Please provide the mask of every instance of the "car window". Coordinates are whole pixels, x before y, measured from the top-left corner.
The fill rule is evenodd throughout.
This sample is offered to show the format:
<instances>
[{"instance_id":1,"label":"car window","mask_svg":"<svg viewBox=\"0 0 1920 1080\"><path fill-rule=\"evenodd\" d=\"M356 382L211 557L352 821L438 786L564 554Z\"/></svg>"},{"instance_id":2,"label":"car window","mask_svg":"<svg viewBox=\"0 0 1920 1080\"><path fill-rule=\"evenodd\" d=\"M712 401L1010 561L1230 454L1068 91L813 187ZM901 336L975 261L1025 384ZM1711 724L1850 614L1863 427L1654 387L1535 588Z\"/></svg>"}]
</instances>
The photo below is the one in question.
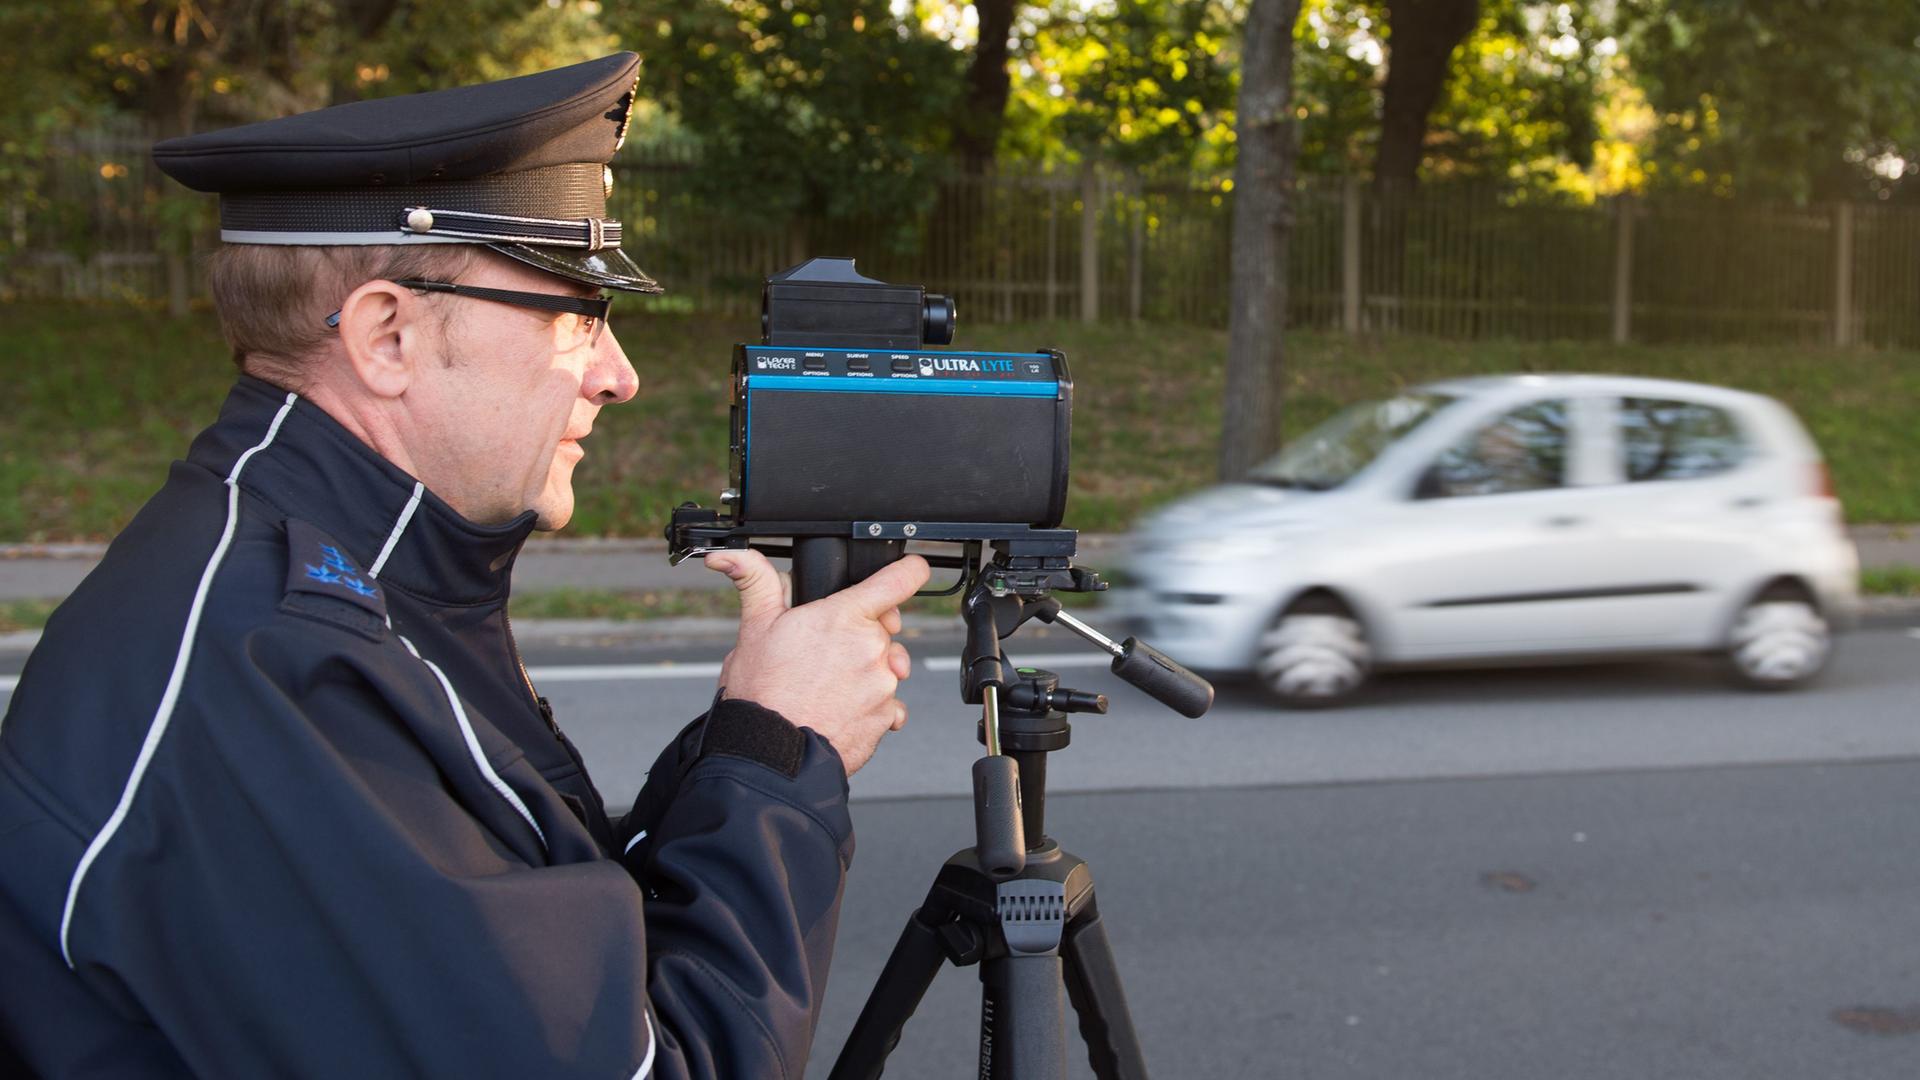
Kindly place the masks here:
<instances>
[{"instance_id":1,"label":"car window","mask_svg":"<svg viewBox=\"0 0 1920 1080\"><path fill-rule=\"evenodd\" d=\"M1514 410L1483 426L1442 453L1422 484L1422 497L1476 496L1557 488L1564 483L1571 413L1566 399L1538 401Z\"/></svg>"},{"instance_id":2,"label":"car window","mask_svg":"<svg viewBox=\"0 0 1920 1080\"><path fill-rule=\"evenodd\" d=\"M1448 395L1414 390L1385 400L1360 403L1348 408L1287 445L1279 455L1252 469L1248 479L1253 482L1323 491L1338 487L1373 462L1385 449L1457 399Z\"/></svg>"},{"instance_id":3,"label":"car window","mask_svg":"<svg viewBox=\"0 0 1920 1080\"><path fill-rule=\"evenodd\" d=\"M1618 420L1624 475L1628 481L1678 480L1710 476L1730 470L1744 459L1747 449L1742 433L1726 410L1695 402L1644 398L1624 398L1619 401Z\"/></svg>"}]
</instances>

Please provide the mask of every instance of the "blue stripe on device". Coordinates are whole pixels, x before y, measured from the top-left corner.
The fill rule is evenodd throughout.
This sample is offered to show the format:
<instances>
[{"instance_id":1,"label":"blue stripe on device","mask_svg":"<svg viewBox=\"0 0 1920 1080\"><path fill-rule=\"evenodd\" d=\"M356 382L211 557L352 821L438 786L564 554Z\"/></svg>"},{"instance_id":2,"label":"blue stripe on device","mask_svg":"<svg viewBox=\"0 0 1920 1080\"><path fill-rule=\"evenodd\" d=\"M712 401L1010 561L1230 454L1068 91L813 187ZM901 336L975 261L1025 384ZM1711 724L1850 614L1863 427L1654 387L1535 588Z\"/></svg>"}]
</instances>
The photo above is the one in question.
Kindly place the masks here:
<instances>
[{"instance_id":1,"label":"blue stripe on device","mask_svg":"<svg viewBox=\"0 0 1920 1080\"><path fill-rule=\"evenodd\" d=\"M820 391L865 393L985 395L1053 398L1059 394L1058 381L984 380L934 378L896 379L826 376L749 375L748 390Z\"/></svg>"}]
</instances>

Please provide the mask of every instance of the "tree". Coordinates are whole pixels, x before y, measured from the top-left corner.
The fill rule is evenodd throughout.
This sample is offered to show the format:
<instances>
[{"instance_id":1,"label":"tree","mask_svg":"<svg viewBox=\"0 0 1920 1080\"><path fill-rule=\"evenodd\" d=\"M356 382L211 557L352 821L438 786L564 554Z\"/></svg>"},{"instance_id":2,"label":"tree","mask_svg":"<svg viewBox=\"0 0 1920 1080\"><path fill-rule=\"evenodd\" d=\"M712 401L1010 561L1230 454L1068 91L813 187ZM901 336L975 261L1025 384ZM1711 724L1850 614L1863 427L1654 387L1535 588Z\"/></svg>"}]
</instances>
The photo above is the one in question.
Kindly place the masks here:
<instances>
[{"instance_id":1,"label":"tree","mask_svg":"<svg viewBox=\"0 0 1920 1080\"><path fill-rule=\"evenodd\" d=\"M1595 121L1617 62L1607 23L1590 6L1538 0L1481 5L1478 21L1452 51L1443 68L1427 70L1433 95L1429 111L1415 117L1406 88L1411 54L1405 26L1388 27L1385 0L1307 0L1296 40L1296 90L1301 121L1301 171L1346 176L1375 169L1390 187L1420 180L1474 180L1517 192L1591 197L1594 186L1585 175L1601 137ZM1395 125L1418 124L1418 135L1402 131L1398 149L1388 147L1388 113L1396 113Z\"/></svg>"},{"instance_id":2,"label":"tree","mask_svg":"<svg viewBox=\"0 0 1920 1080\"><path fill-rule=\"evenodd\" d=\"M1655 185L1797 200L1920 194L1911 178L1920 170L1920 4L1882 0L1778 0L1763 4L1664 0L1621 0L1620 31L1634 77L1644 89L1658 122L1648 156Z\"/></svg>"},{"instance_id":3,"label":"tree","mask_svg":"<svg viewBox=\"0 0 1920 1080\"><path fill-rule=\"evenodd\" d=\"M458 6L416 0L288 0L270 5L253 0L12 0L0 10L0 39L34 43L0 71L0 126L10 134L0 152L0 188L13 205L35 205L48 170L61 164L51 151L57 133L115 118L131 118L142 137L159 139L318 108L341 101L498 78L589 58L611 50L609 40L592 21L596 5L583 0L529 6L517 0L475 0ZM212 204L149 171L140 198L142 218L159 226L174 311L185 310L191 238L211 220ZM69 243L84 243L88 231L83 222Z\"/></svg>"},{"instance_id":4,"label":"tree","mask_svg":"<svg viewBox=\"0 0 1920 1080\"><path fill-rule=\"evenodd\" d=\"M1479 0L1386 0L1388 67L1383 91L1379 144L1374 166L1374 180L1381 185L1410 185L1416 178L1422 160L1429 118L1446 82L1454 52L1478 21Z\"/></svg>"},{"instance_id":5,"label":"tree","mask_svg":"<svg viewBox=\"0 0 1920 1080\"><path fill-rule=\"evenodd\" d=\"M802 220L874 220L889 226L898 244L915 236L944 165L949 128L960 94L963 65L957 50L926 32L916 16L896 16L889 0L695 0L643 0L607 9L603 20L643 56L642 91L659 101L701 149L701 166L695 175L703 199L751 221L783 227Z\"/></svg>"},{"instance_id":6,"label":"tree","mask_svg":"<svg viewBox=\"0 0 1920 1080\"><path fill-rule=\"evenodd\" d=\"M1004 148L1033 161L1093 160L1142 169L1222 169L1231 165L1237 58L1238 6L1225 0L1119 0L1092 8L1076 2L1056 2L1036 24L1020 63L1021 78L1015 84Z\"/></svg>"},{"instance_id":7,"label":"tree","mask_svg":"<svg viewBox=\"0 0 1920 1080\"><path fill-rule=\"evenodd\" d=\"M969 174L983 174L992 168L1005 118L1011 82L1008 69L1009 47L1016 5L1014 0L974 0L973 6L978 15L978 36L965 79L965 89L953 126L953 146L960 165Z\"/></svg>"},{"instance_id":8,"label":"tree","mask_svg":"<svg viewBox=\"0 0 1920 1080\"><path fill-rule=\"evenodd\" d=\"M1243 37L1243 65L1237 112L1237 144L1231 250L1230 321L1223 424L1219 467L1222 480L1236 480L1279 447L1282 397L1289 233L1291 228L1294 155L1292 85L1292 35L1301 0L1251 0Z\"/></svg>"}]
</instances>

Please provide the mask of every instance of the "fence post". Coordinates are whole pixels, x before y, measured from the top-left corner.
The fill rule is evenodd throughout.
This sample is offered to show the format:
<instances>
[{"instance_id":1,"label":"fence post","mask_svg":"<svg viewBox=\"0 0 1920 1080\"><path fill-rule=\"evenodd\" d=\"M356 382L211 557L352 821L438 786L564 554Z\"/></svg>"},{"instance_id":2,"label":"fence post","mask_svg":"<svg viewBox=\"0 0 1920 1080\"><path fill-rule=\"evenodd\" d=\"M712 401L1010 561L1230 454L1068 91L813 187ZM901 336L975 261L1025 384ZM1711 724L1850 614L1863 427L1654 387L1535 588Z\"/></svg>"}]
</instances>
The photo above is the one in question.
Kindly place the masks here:
<instances>
[{"instance_id":1,"label":"fence post","mask_svg":"<svg viewBox=\"0 0 1920 1080\"><path fill-rule=\"evenodd\" d=\"M1342 329L1349 335L1359 334L1361 328L1362 292L1361 240L1362 210L1360 180L1350 175L1343 185L1342 284Z\"/></svg>"},{"instance_id":2,"label":"fence post","mask_svg":"<svg viewBox=\"0 0 1920 1080\"><path fill-rule=\"evenodd\" d=\"M1143 304L1144 225L1146 214L1143 188L1136 177L1129 185L1130 249L1129 281L1130 319L1136 323L1142 318Z\"/></svg>"},{"instance_id":3,"label":"fence post","mask_svg":"<svg viewBox=\"0 0 1920 1080\"><path fill-rule=\"evenodd\" d=\"M1631 342L1632 280L1635 204L1630 196L1621 195L1614 198L1613 202L1616 218L1616 235L1612 311L1612 342L1618 346Z\"/></svg>"},{"instance_id":4,"label":"fence post","mask_svg":"<svg viewBox=\"0 0 1920 1080\"><path fill-rule=\"evenodd\" d=\"M1854 222L1854 205L1848 201L1840 201L1835 205L1834 220L1835 241L1834 246L1835 272L1833 339L1835 346L1844 347L1854 344L1852 309L1852 289Z\"/></svg>"},{"instance_id":5,"label":"fence post","mask_svg":"<svg viewBox=\"0 0 1920 1080\"><path fill-rule=\"evenodd\" d=\"M1082 212L1080 245L1081 281L1081 320L1084 324L1097 322L1099 317L1099 252L1098 247L1099 183L1092 162L1083 164L1081 179Z\"/></svg>"},{"instance_id":6,"label":"fence post","mask_svg":"<svg viewBox=\"0 0 1920 1080\"><path fill-rule=\"evenodd\" d=\"M1047 177L1047 279L1046 283L1047 317L1049 323L1058 319L1057 299L1058 293L1058 225L1057 202L1058 186L1052 182L1054 178L1050 173Z\"/></svg>"}]
</instances>

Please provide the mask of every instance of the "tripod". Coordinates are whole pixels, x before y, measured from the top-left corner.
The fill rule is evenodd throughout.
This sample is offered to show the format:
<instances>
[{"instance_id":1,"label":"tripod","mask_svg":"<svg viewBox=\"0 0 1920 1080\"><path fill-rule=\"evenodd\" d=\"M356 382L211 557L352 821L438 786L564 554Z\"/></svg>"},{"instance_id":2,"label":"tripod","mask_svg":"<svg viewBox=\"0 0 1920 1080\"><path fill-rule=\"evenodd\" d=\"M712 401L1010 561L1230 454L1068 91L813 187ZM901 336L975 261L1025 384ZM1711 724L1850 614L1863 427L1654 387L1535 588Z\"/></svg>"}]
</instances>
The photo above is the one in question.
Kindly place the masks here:
<instances>
[{"instance_id":1,"label":"tripod","mask_svg":"<svg viewBox=\"0 0 1920 1080\"><path fill-rule=\"evenodd\" d=\"M1053 672L1020 667L1009 682L998 642L1031 617L1063 625L1114 655L1113 672L1185 714L1198 717L1212 704L1211 686L1134 638L1118 644L1061 610L1049 588L1098 589L1098 576L1067 566L1022 566L1004 552L975 579L962 605L969 632L962 667L962 698L984 707L979 735L988 753L973 765L976 844L947 859L922 906L910 917L830 1074L831 1080L875 1080L943 963L981 966L980 1077L984 1080L1061 1080L1066 1070L1066 1027L1062 988L1075 1010L1093 1069L1102 1080L1144 1080L1148 1075L1095 897L1091 869L1045 834L1047 755L1069 745L1069 712L1106 713L1107 697L1063 688Z\"/></svg>"}]
</instances>

